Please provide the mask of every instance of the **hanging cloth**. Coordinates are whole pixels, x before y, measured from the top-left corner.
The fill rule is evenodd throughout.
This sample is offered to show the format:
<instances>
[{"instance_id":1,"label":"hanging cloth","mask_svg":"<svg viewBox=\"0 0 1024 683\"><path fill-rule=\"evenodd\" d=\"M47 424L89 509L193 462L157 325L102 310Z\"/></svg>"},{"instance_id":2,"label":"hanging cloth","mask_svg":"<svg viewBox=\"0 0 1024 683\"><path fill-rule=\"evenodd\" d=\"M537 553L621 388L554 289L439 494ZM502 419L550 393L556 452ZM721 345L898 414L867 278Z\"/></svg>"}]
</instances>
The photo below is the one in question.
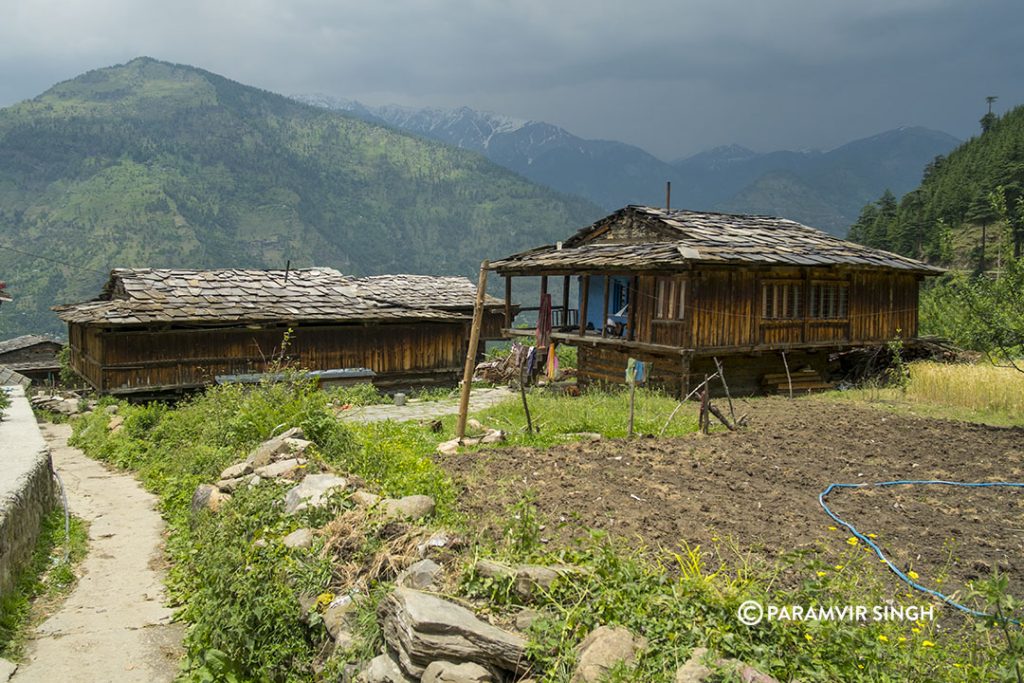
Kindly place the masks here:
<instances>
[{"instance_id":1,"label":"hanging cloth","mask_svg":"<svg viewBox=\"0 0 1024 683\"><path fill-rule=\"evenodd\" d=\"M526 356L525 364L526 376L531 377L533 373L536 362L536 347L530 346Z\"/></svg>"},{"instance_id":2,"label":"hanging cloth","mask_svg":"<svg viewBox=\"0 0 1024 683\"><path fill-rule=\"evenodd\" d=\"M550 336L552 327L551 314L551 297L550 293L545 293L541 297L536 328L536 345L539 347L547 347L550 343Z\"/></svg>"},{"instance_id":3,"label":"hanging cloth","mask_svg":"<svg viewBox=\"0 0 1024 683\"><path fill-rule=\"evenodd\" d=\"M629 384L634 384L637 379L637 370L638 360L629 357L625 371L625 381Z\"/></svg>"},{"instance_id":4,"label":"hanging cloth","mask_svg":"<svg viewBox=\"0 0 1024 683\"><path fill-rule=\"evenodd\" d=\"M553 341L548 349L546 369L547 373L547 379L550 381L555 381L557 377L559 365L556 352L556 345Z\"/></svg>"}]
</instances>

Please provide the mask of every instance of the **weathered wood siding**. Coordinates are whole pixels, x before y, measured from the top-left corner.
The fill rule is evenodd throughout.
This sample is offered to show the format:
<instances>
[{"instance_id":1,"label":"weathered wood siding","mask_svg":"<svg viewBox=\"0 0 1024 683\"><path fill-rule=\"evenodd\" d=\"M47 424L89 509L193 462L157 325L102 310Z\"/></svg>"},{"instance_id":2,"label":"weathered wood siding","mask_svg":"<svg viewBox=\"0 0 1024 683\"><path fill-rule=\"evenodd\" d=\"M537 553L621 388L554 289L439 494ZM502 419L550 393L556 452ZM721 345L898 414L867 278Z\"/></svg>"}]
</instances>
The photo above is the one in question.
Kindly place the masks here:
<instances>
[{"instance_id":1,"label":"weathered wood siding","mask_svg":"<svg viewBox=\"0 0 1024 683\"><path fill-rule=\"evenodd\" d=\"M280 349L285 328L260 329L232 328L173 330L102 331L72 324L70 334L75 368L101 391L111 393L196 387L211 383L216 375L263 372ZM364 367L374 370L381 382L399 378L454 376L464 361L466 345L466 324L455 322L366 325L297 326L286 354L299 367L311 370Z\"/></svg>"},{"instance_id":2,"label":"weathered wood siding","mask_svg":"<svg viewBox=\"0 0 1024 683\"><path fill-rule=\"evenodd\" d=\"M857 272L852 274L850 304L851 337L860 341L881 341L892 339L898 332L904 339L915 338L918 332L918 277L909 274L889 273Z\"/></svg>"},{"instance_id":3,"label":"weathered wood siding","mask_svg":"<svg viewBox=\"0 0 1024 683\"><path fill-rule=\"evenodd\" d=\"M724 268L699 270L684 276L669 274L663 276L687 282L686 313L683 320L655 320L656 275L645 275L637 278L636 315L636 341L682 347L700 352L718 350L780 350L811 346L840 346L876 343L892 339L899 332L905 339L916 336L918 329L918 275L882 271L855 271L818 268L784 268L762 269ZM762 319L762 287L767 283L783 283L799 290L801 315L793 319ZM810 318L808 309L813 286L831 284L846 286L847 315L837 318Z\"/></svg>"}]
</instances>

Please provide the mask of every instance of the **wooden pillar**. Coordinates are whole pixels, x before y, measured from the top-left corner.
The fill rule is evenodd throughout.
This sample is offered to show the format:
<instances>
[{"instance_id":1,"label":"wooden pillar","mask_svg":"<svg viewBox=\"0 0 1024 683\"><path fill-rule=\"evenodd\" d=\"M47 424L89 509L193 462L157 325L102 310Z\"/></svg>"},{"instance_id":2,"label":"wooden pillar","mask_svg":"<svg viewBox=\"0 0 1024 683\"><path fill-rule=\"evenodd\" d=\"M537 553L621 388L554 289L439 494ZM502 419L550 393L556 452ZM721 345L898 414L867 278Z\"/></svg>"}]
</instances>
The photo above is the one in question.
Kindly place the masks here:
<instances>
[{"instance_id":1,"label":"wooden pillar","mask_svg":"<svg viewBox=\"0 0 1024 683\"><path fill-rule=\"evenodd\" d=\"M628 295L628 303L629 307L628 318L628 334L627 339L631 341L636 341L636 333L635 329L637 318L637 308L639 303L638 288L639 277L635 276L631 279Z\"/></svg>"},{"instance_id":2,"label":"wooden pillar","mask_svg":"<svg viewBox=\"0 0 1024 683\"><path fill-rule=\"evenodd\" d=\"M602 337L607 337L607 323L609 310L610 278L608 274L605 274L604 279L603 304L603 308L601 332Z\"/></svg>"},{"instance_id":3,"label":"wooden pillar","mask_svg":"<svg viewBox=\"0 0 1024 683\"><path fill-rule=\"evenodd\" d=\"M562 300L562 326L567 328L569 325L569 320L568 316L569 306L570 280L570 276L566 275L563 279Z\"/></svg>"},{"instance_id":4,"label":"wooden pillar","mask_svg":"<svg viewBox=\"0 0 1024 683\"><path fill-rule=\"evenodd\" d=\"M541 298L543 299L544 295L548 293L548 276L544 275L545 276L541 276Z\"/></svg>"},{"instance_id":5,"label":"wooden pillar","mask_svg":"<svg viewBox=\"0 0 1024 683\"><path fill-rule=\"evenodd\" d=\"M579 336L585 336L588 305L590 275L582 275L581 297L579 319Z\"/></svg>"},{"instance_id":6,"label":"wooden pillar","mask_svg":"<svg viewBox=\"0 0 1024 683\"><path fill-rule=\"evenodd\" d=\"M512 284L510 275L505 275L505 289L504 312L504 327L509 330L512 326L512 305L511 301L512 297Z\"/></svg>"}]
</instances>

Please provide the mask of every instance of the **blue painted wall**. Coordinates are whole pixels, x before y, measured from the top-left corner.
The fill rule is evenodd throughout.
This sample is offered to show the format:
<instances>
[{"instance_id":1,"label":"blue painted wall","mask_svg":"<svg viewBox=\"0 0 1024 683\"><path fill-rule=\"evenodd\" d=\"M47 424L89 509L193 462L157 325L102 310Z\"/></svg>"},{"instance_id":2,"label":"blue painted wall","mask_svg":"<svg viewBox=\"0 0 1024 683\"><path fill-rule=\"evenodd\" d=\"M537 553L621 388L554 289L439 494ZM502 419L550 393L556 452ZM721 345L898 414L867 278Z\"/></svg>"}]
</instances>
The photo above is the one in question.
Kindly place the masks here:
<instances>
[{"instance_id":1,"label":"blue painted wall","mask_svg":"<svg viewBox=\"0 0 1024 683\"><path fill-rule=\"evenodd\" d=\"M605 276L590 276L587 310L587 323L595 330L600 331L604 322L602 319ZM611 276L609 295L609 317L613 316L627 300L629 277ZM579 295L577 304L582 311L582 278L578 278L577 282ZM626 316L620 321L625 323Z\"/></svg>"}]
</instances>

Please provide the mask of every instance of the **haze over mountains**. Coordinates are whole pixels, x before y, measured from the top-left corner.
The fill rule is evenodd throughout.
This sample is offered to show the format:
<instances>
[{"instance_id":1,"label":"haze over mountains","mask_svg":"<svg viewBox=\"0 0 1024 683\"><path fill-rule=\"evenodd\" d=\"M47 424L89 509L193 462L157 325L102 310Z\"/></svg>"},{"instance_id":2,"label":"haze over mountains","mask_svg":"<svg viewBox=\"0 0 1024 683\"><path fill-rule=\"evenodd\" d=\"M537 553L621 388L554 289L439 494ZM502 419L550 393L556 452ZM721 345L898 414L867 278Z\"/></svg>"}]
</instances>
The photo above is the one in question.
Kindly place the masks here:
<instances>
[{"instance_id":1,"label":"haze over mountains","mask_svg":"<svg viewBox=\"0 0 1024 683\"><path fill-rule=\"evenodd\" d=\"M663 205L665 180L673 181L673 205L693 209L760 213L784 216L843 236L863 206L888 188L898 195L917 187L923 167L939 154L946 154L960 143L954 136L920 127L903 127L849 143L831 151L784 151L760 153L738 146L719 147L669 163L635 146L613 141L583 139L550 123L517 119L470 109L409 108L394 106L369 107L356 101L317 95L299 97L302 101L355 115L367 121L384 124L485 155L489 159L532 180L563 192L579 195L610 211L630 203Z\"/></svg>"},{"instance_id":2,"label":"haze over mountains","mask_svg":"<svg viewBox=\"0 0 1024 683\"><path fill-rule=\"evenodd\" d=\"M0 338L26 332L62 331L51 305L95 296L111 267L271 267L323 265L356 275L395 272L475 275L481 260L549 242L601 215L599 207L534 184L476 154L234 82L201 69L141 58L123 65L92 71L57 85L35 98L0 110L0 273L14 299L0 314Z\"/></svg>"}]
</instances>

